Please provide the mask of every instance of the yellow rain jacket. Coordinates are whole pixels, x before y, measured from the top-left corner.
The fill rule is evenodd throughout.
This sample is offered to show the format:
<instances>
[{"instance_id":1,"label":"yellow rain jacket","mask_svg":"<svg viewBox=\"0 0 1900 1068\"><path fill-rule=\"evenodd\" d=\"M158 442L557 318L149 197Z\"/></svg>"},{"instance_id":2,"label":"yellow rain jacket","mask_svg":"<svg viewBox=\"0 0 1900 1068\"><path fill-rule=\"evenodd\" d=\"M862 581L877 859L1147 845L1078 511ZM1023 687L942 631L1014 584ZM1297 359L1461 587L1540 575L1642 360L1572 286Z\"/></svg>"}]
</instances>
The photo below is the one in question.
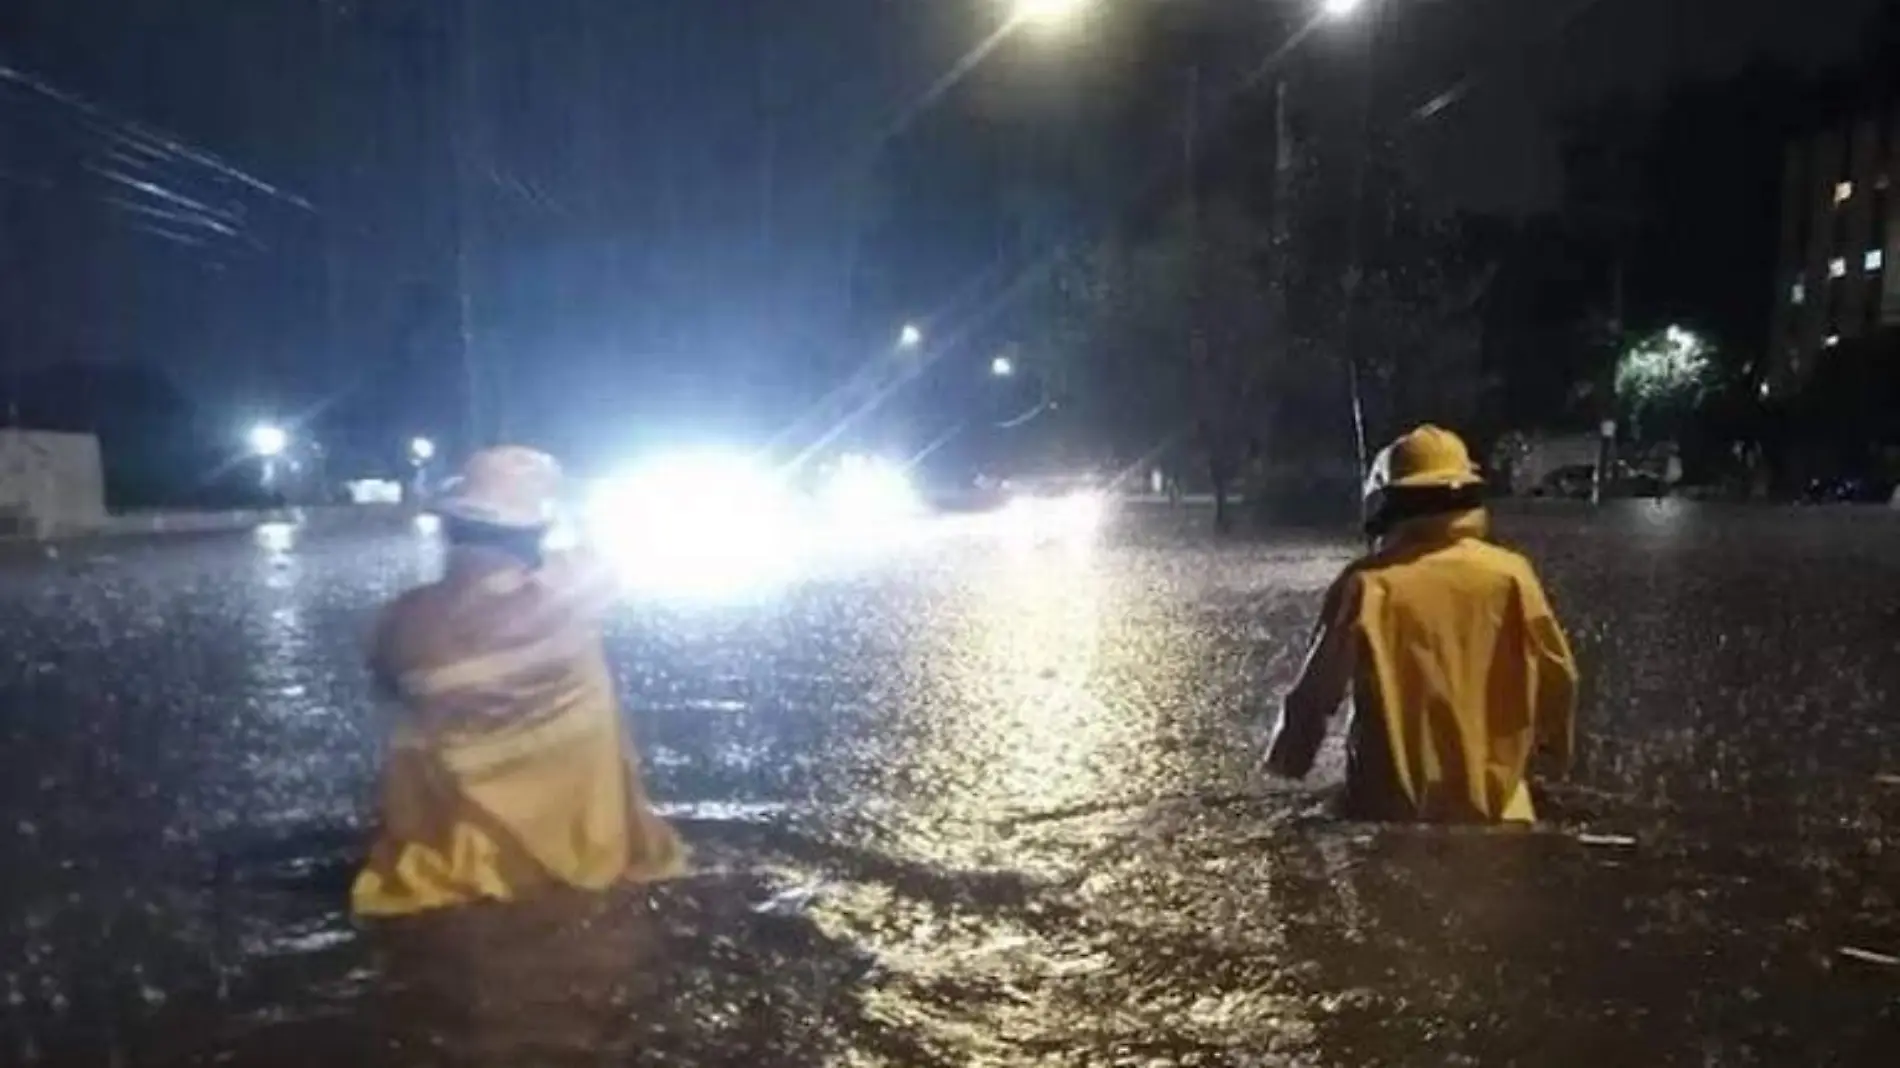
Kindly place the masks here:
<instances>
[{"instance_id":1,"label":"yellow rain jacket","mask_svg":"<svg viewBox=\"0 0 1900 1068\"><path fill-rule=\"evenodd\" d=\"M1330 718L1351 688L1354 705L1348 736L1346 812L1351 818L1443 822L1530 822L1536 818L1525 773L1534 748L1546 745L1565 767L1571 759L1577 668L1533 567L1523 557L1486 541L1487 515L1480 509L1400 523L1378 552L1350 566L1330 590L1302 676L1287 697L1268 759L1269 770L1299 778L1310 770Z\"/></svg>"},{"instance_id":2,"label":"yellow rain jacket","mask_svg":"<svg viewBox=\"0 0 1900 1068\"><path fill-rule=\"evenodd\" d=\"M454 549L443 581L408 593L387 610L376 631L371 660L380 686L401 700L381 784L379 834L352 891L353 910L361 917L388 917L485 900L512 902L558 886L598 892L622 880L654 880L678 873L685 851L673 831L652 812L618 708L598 629L601 585L555 563L534 572L489 549Z\"/></svg>"}]
</instances>

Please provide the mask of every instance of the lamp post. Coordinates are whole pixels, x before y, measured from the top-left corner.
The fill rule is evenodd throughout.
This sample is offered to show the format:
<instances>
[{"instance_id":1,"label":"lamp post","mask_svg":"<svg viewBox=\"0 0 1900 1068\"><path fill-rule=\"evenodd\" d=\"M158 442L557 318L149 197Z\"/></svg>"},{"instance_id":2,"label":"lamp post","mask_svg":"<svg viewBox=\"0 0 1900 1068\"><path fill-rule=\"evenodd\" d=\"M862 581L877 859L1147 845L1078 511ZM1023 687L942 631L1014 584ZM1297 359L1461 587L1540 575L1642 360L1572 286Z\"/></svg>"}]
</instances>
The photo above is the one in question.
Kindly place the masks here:
<instances>
[{"instance_id":1,"label":"lamp post","mask_svg":"<svg viewBox=\"0 0 1900 1068\"><path fill-rule=\"evenodd\" d=\"M437 448L433 440L427 437L417 436L410 441L409 458L414 470L413 481L413 490L419 498L426 487L426 475L428 466L437 454Z\"/></svg>"},{"instance_id":2,"label":"lamp post","mask_svg":"<svg viewBox=\"0 0 1900 1068\"><path fill-rule=\"evenodd\" d=\"M262 423L253 427L247 435L251 451L261 462L261 482L266 489L273 488L277 481L277 463L290 446L289 432L276 424Z\"/></svg>"},{"instance_id":3,"label":"lamp post","mask_svg":"<svg viewBox=\"0 0 1900 1068\"><path fill-rule=\"evenodd\" d=\"M1357 330L1357 307L1363 292L1363 220L1372 126L1375 66L1371 54L1377 42L1378 18L1384 0L1312 0L1313 22L1293 36L1296 40L1321 21L1342 24L1367 21L1367 55L1359 136L1354 157L1348 239L1348 266L1342 280L1346 309L1344 320L1347 375L1358 474L1363 482L1370 461ZM1198 247L1200 221L1198 204L1201 71L1198 65L1189 67L1182 128L1183 179L1189 224ZM1073 23L1093 6L1092 0L1012 0L1012 24L1031 23L1049 28ZM1287 178L1290 168L1286 139L1286 79L1275 77L1276 158L1275 223L1276 243L1285 230Z\"/></svg>"},{"instance_id":4,"label":"lamp post","mask_svg":"<svg viewBox=\"0 0 1900 1068\"><path fill-rule=\"evenodd\" d=\"M1348 265L1344 279L1346 316L1344 321L1347 373L1358 473L1361 483L1369 475L1371 459L1365 418L1360 357L1359 308L1364 289L1364 217L1366 213L1366 182L1372 133L1376 67L1374 57L1377 43L1379 0L1324 0L1321 13L1337 22L1365 15L1368 21L1365 68L1358 143L1354 148L1348 239Z\"/></svg>"}]
</instances>

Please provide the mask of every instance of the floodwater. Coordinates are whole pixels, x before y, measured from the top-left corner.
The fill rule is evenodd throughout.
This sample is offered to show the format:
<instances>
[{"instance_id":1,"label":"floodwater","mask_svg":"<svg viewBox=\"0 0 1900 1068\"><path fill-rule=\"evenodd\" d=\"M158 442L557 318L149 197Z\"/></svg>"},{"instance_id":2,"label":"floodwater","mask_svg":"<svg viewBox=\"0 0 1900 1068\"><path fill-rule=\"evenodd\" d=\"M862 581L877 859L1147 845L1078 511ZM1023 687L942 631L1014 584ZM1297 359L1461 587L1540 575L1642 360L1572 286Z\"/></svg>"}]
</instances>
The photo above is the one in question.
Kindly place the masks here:
<instances>
[{"instance_id":1,"label":"floodwater","mask_svg":"<svg viewBox=\"0 0 1900 1068\"><path fill-rule=\"evenodd\" d=\"M1297 537L1216 546L1157 517L1121 518L1092 546L944 545L738 602L629 604L608 636L654 791L697 851L693 877L651 890L359 930L340 909L375 767L379 726L359 664L360 637L376 604L431 572L435 550L410 531L258 535L120 544L0 562L0 745L0 1065L1006 1065L1888 1065L1900 1041L1900 524L1878 513L1741 511L1635 503L1596 517L1561 511L1503 517L1501 534L1539 559L1585 670L1582 768L1552 795L1551 826L1519 833L1382 828L1331 821L1323 797L1342 766L1335 751L1307 786L1267 783L1255 768L1275 699L1291 677L1317 596L1352 547Z\"/></svg>"}]
</instances>

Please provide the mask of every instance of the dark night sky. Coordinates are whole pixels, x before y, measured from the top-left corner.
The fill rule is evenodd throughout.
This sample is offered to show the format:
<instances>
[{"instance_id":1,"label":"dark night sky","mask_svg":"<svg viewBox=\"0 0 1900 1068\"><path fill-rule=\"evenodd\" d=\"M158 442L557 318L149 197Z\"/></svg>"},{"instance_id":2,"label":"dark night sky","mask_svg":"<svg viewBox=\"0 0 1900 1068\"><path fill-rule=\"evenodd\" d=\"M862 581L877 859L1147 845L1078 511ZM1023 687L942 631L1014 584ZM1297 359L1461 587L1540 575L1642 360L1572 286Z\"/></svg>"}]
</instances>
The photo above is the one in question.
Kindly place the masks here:
<instances>
[{"instance_id":1,"label":"dark night sky","mask_svg":"<svg viewBox=\"0 0 1900 1068\"><path fill-rule=\"evenodd\" d=\"M890 113L972 45L993 15L988 0L541 0L501 6L482 79L495 267L485 281L490 345L507 351L525 377L503 385L527 422L577 421L619 413L757 416L763 395L796 393L855 364L870 320L923 308L982 266L982 249L952 211L902 202L906 189L855 197L850 176ZM0 61L34 71L123 115L160 126L319 203L314 214L178 167L167 178L241 212L251 241L181 248L127 227L83 168L41 183L7 181L12 309L35 308L9 326L8 345L39 360L105 356L164 364L219 404L292 407L314 397L390 395L376 417L419 425L447 419L445 396L454 337L441 275L454 214L439 55L425 28L451 5L420 0L7 0L0 8ZM1474 87L1453 108L1408 129L1405 142L1431 200L1444 207L1525 212L1550 202L1557 190L1552 115L1615 92L1655 93L1680 77L1720 74L1758 57L1818 66L1850 57L1872 0L1391 0L1416 4L1384 39L1390 99L1416 104L1469 76ZM15 178L57 157L57 130L80 126L16 95L0 94L0 161ZM859 263L862 282L847 284L853 226L880 209L924 221L900 248L932 264ZM959 92L978 94L1002 72L982 70ZM1588 9L1555 34L1563 12ZM1037 62L1081 62L1059 52ZM342 281L326 289L325 262Z\"/></svg>"},{"instance_id":2,"label":"dark night sky","mask_svg":"<svg viewBox=\"0 0 1900 1068\"><path fill-rule=\"evenodd\" d=\"M1755 59L1818 67L1852 59L1866 24L1884 0L1562 0L1437 0L1429 19L1421 19L1419 49L1429 57L1418 72L1413 101L1425 101L1469 73L1477 78L1472 91L1457 106L1412 132L1423 176L1438 202L1483 210L1525 211L1549 203L1559 184L1551 118L1578 104L1621 93L1653 96L1673 81L1729 73ZM1566 12L1583 11L1568 21Z\"/></svg>"}]
</instances>

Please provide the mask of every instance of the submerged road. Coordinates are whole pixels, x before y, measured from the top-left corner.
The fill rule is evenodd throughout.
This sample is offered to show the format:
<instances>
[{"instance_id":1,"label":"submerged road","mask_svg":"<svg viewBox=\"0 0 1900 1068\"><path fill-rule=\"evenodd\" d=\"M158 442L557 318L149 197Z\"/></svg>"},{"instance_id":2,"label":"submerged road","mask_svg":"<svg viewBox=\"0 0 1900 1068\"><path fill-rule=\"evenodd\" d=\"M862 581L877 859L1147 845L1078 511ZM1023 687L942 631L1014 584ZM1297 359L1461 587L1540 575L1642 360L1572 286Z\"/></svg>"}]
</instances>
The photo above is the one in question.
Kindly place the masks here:
<instances>
[{"instance_id":1,"label":"submerged road","mask_svg":"<svg viewBox=\"0 0 1900 1068\"><path fill-rule=\"evenodd\" d=\"M1295 668L1316 598L1352 547L1298 538L1215 546L1161 514L1118 518L1091 544L1034 548L959 538L721 603L632 602L611 621L609 646L655 793L695 847L697 875L671 886L504 920L481 916L410 930L357 931L340 910L374 772L380 728L360 665L361 638L377 604L432 573L437 550L412 530L258 534L107 544L0 562L0 1065L352 1064L1887 1065L1900 1037L1900 521L1875 513L1742 511L1638 503L1609 512L1506 516L1500 532L1538 557L1586 672L1579 776L1554 794L1552 826L1518 834L1340 825L1323 815L1325 784L1271 785L1255 771L1268 716Z\"/></svg>"}]
</instances>

